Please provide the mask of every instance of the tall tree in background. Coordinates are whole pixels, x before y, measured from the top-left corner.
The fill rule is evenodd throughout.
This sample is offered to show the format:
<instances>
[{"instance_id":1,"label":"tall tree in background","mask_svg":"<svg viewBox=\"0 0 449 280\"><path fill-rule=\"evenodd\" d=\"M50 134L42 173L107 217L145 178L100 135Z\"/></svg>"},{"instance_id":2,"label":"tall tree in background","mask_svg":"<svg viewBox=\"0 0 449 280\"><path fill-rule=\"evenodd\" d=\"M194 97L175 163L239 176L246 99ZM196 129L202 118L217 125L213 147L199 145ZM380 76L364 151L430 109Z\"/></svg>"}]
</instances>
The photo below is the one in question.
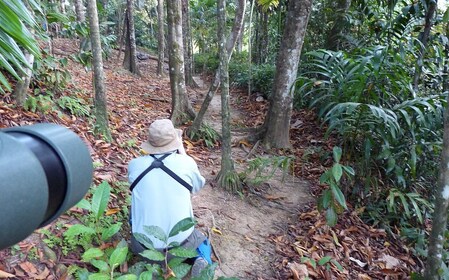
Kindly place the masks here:
<instances>
[{"instance_id":1,"label":"tall tree in background","mask_svg":"<svg viewBox=\"0 0 449 280\"><path fill-rule=\"evenodd\" d=\"M184 53L182 29L182 17L181 0L167 1L168 40L169 60L170 83L172 95L172 106L171 119L175 125L181 124L188 120L195 118L195 112L192 107L187 96L185 83L184 62Z\"/></svg>"},{"instance_id":2,"label":"tall tree in background","mask_svg":"<svg viewBox=\"0 0 449 280\"><path fill-rule=\"evenodd\" d=\"M162 76L163 74L164 76L164 62L165 56L164 58L165 50L165 38L164 23L165 13L164 8L164 4L163 0L158 0L157 4L158 18L158 57L157 74Z\"/></svg>"},{"instance_id":3,"label":"tall tree in background","mask_svg":"<svg viewBox=\"0 0 449 280\"><path fill-rule=\"evenodd\" d=\"M225 32L226 28L226 4L225 0L218 0L217 6L218 24L219 60L220 60L219 67L221 90L222 140L221 152L222 156L221 165L221 169L217 177L218 184L230 192L235 193L241 189L241 183L238 175L235 170L231 150L230 112L229 103L230 98L229 91L229 73L228 71L229 57L227 49Z\"/></svg>"},{"instance_id":4,"label":"tall tree in background","mask_svg":"<svg viewBox=\"0 0 449 280\"><path fill-rule=\"evenodd\" d=\"M256 19L254 41L253 47L252 61L256 64L261 64L266 63L267 56L269 49L268 18L269 16L266 9L263 8L263 6L257 6L256 13Z\"/></svg>"},{"instance_id":5,"label":"tall tree in background","mask_svg":"<svg viewBox=\"0 0 449 280\"><path fill-rule=\"evenodd\" d=\"M274 84L273 95L265 121L264 126L265 131L264 140L264 144L270 148L285 148L290 147L289 137L290 135L290 123L293 101L293 94L292 87L296 79L300 56L308 21L312 8L312 0L300 0L296 1L289 1L288 8L281 46L278 54Z\"/></svg>"},{"instance_id":6,"label":"tall tree in background","mask_svg":"<svg viewBox=\"0 0 449 280\"><path fill-rule=\"evenodd\" d=\"M343 37L349 28L348 27L347 17L347 13L351 5L351 0L338 0L335 2L331 2L331 5L335 6L333 16L333 20L332 27L329 32L327 37L326 44L327 49L334 50L340 50L342 47L342 41Z\"/></svg>"},{"instance_id":7,"label":"tall tree in background","mask_svg":"<svg viewBox=\"0 0 449 280\"><path fill-rule=\"evenodd\" d=\"M79 22L85 22L84 8L83 1L81 0L76 0L74 1L75 6L76 20Z\"/></svg>"},{"instance_id":8,"label":"tall tree in background","mask_svg":"<svg viewBox=\"0 0 449 280\"><path fill-rule=\"evenodd\" d=\"M95 97L94 102L96 122L95 125L95 133L104 136L109 142L111 139L111 134L109 128L107 105L106 94L106 90L104 80L104 75L102 55L102 50L101 46L99 24L96 0L88 0L88 7L87 9L89 18L90 34L92 48L93 62L92 60L93 68L93 74Z\"/></svg>"},{"instance_id":9,"label":"tall tree in background","mask_svg":"<svg viewBox=\"0 0 449 280\"><path fill-rule=\"evenodd\" d=\"M435 193L435 208L432 221L432 228L429 240L428 255L424 277L423 279L430 280L436 280L440 279L439 270L441 267L443 253L442 255L443 246L446 241L445 234L447 223L449 203L449 109L446 108L444 116L444 126L443 147L442 151L440 171L438 187Z\"/></svg>"},{"instance_id":10,"label":"tall tree in background","mask_svg":"<svg viewBox=\"0 0 449 280\"><path fill-rule=\"evenodd\" d=\"M446 242L445 233L447 229L447 225L449 202L449 108L446 107L443 120L444 120L443 145L442 149L438 187L435 192L434 210L432 218L432 228L429 239L428 253L424 276L424 279L432 280L436 280L440 279L439 271L441 267L443 260L442 260L444 244ZM442 90L445 92L449 91L449 78L448 74L449 70L449 43L445 42L444 59L445 62L443 71L445 75L444 76ZM449 38L449 23L447 23L444 28L446 31L445 37ZM447 98L447 103L449 100L449 95Z\"/></svg>"},{"instance_id":11,"label":"tall tree in background","mask_svg":"<svg viewBox=\"0 0 449 280\"><path fill-rule=\"evenodd\" d=\"M135 34L134 19L134 15L133 11L134 9L134 5L133 0L127 0L127 9L125 18L126 34L125 54L123 64L124 68L135 74L140 74L137 66L137 58L136 45Z\"/></svg>"},{"instance_id":12,"label":"tall tree in background","mask_svg":"<svg viewBox=\"0 0 449 280\"><path fill-rule=\"evenodd\" d=\"M432 21L434 17L437 6L437 2L434 0L425 1L427 4L427 10L425 16L425 23L423 32L420 34L419 39L421 43L420 51L418 54L415 70L413 82L413 87L415 91L417 91L420 78L422 71L422 62L425 54L429 39L431 29L433 25Z\"/></svg>"},{"instance_id":13,"label":"tall tree in background","mask_svg":"<svg viewBox=\"0 0 449 280\"><path fill-rule=\"evenodd\" d=\"M193 78L193 53L191 33L190 21L189 0L182 0L182 13L183 35L184 55L185 73L185 77L186 85L191 86L196 86L195 82Z\"/></svg>"},{"instance_id":14,"label":"tall tree in background","mask_svg":"<svg viewBox=\"0 0 449 280\"><path fill-rule=\"evenodd\" d=\"M245 11L246 9L246 0L238 0L238 5L237 7L232 30L227 40L226 47L228 58L228 63L231 58L237 40L241 35L243 27ZM187 133L190 136L194 135L200 128L203 121L204 116L211 101L213 97L217 91L220 85L220 69L217 69L215 74L214 79L210 86L203 102L199 111Z\"/></svg>"}]
</instances>

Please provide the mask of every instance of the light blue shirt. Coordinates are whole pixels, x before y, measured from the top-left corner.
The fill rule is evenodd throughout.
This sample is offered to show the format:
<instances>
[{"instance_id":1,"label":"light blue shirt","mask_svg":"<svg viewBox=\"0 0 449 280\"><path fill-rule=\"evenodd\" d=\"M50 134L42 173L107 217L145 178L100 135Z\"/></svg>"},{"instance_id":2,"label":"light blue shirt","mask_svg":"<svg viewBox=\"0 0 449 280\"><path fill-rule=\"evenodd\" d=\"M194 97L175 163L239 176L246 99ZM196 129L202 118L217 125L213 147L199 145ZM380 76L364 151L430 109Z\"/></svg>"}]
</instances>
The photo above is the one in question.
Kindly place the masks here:
<instances>
[{"instance_id":1,"label":"light blue shirt","mask_svg":"<svg viewBox=\"0 0 449 280\"><path fill-rule=\"evenodd\" d=\"M152 225L157 226L164 230L167 236L176 223L185 218L189 217L193 217L193 213L190 192L182 185L160 168L155 168L146 174L135 187L132 194L131 214L132 220L132 233L145 233L142 227ZM205 185L205 179L199 172L196 162L188 155L173 153L164 159L162 163L193 187L192 194L197 192ZM132 160L129 164L128 169L128 176L130 184L146 169L150 166L154 159L150 156L143 156ZM153 242L155 248L160 249L164 248L173 241L181 243L193 232L193 227L188 230L180 233L169 239L167 244L153 237L146 234ZM159 158L162 155L155 155Z\"/></svg>"}]
</instances>

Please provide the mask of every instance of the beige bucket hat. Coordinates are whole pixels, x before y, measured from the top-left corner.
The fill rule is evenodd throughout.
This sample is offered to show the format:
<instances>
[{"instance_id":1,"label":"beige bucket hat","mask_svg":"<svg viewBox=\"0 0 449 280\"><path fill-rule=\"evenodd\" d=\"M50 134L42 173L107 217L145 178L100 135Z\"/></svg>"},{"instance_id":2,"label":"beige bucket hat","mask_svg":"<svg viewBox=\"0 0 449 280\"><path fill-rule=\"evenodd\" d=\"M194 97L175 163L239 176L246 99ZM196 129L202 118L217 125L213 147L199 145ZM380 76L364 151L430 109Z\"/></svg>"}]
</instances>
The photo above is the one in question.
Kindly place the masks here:
<instances>
[{"instance_id":1,"label":"beige bucket hat","mask_svg":"<svg viewBox=\"0 0 449 280\"><path fill-rule=\"evenodd\" d=\"M155 121L150 125L148 130L149 134L147 142L142 143L141 148L146 152L150 154L161 154L177 150L182 148L182 130L174 128L172 121L168 119L160 119Z\"/></svg>"}]
</instances>

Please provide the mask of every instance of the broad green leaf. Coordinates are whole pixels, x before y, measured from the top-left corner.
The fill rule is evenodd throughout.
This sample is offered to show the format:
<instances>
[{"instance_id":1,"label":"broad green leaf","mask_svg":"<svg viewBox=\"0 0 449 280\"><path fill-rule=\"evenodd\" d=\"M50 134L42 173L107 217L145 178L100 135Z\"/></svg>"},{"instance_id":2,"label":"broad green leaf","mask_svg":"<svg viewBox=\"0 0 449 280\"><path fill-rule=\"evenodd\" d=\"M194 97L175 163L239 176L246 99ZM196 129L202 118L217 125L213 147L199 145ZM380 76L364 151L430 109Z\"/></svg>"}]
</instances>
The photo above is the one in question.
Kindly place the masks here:
<instances>
[{"instance_id":1,"label":"broad green leaf","mask_svg":"<svg viewBox=\"0 0 449 280\"><path fill-rule=\"evenodd\" d=\"M331 262L329 261L333 258L330 256L326 256L324 257L319 260L318 261L318 265L322 266L329 262Z\"/></svg>"},{"instance_id":2,"label":"broad green leaf","mask_svg":"<svg viewBox=\"0 0 449 280\"><path fill-rule=\"evenodd\" d=\"M146 271L142 273L139 276L139 280L151 280L154 278L152 277L153 275L152 271Z\"/></svg>"},{"instance_id":3,"label":"broad green leaf","mask_svg":"<svg viewBox=\"0 0 449 280\"><path fill-rule=\"evenodd\" d=\"M171 259L168 263L169 267L174 267L182 263L187 259L179 257L175 257Z\"/></svg>"},{"instance_id":4,"label":"broad green leaf","mask_svg":"<svg viewBox=\"0 0 449 280\"><path fill-rule=\"evenodd\" d=\"M81 234L88 235L93 235L96 233L94 229L81 224L77 224L69 227L67 231L65 231L63 235L66 237L70 238Z\"/></svg>"},{"instance_id":5,"label":"broad green leaf","mask_svg":"<svg viewBox=\"0 0 449 280\"><path fill-rule=\"evenodd\" d=\"M198 256L198 252L194 249L192 249L181 247L177 247L169 250L169 253L173 255L178 257L193 258L197 256Z\"/></svg>"},{"instance_id":6,"label":"broad green leaf","mask_svg":"<svg viewBox=\"0 0 449 280\"><path fill-rule=\"evenodd\" d=\"M125 274L127 275L123 275L117 278L115 278L113 279L120 280L136 280L139 278L135 275L131 274Z\"/></svg>"},{"instance_id":7,"label":"broad green leaf","mask_svg":"<svg viewBox=\"0 0 449 280\"><path fill-rule=\"evenodd\" d=\"M204 269L202 270L199 277L194 277L190 279L192 280L199 280L210 279L214 279L215 271L218 264L216 263L214 263L209 265ZM217 279L224 280L237 280L239 279L234 277L228 278L226 278L220 277Z\"/></svg>"},{"instance_id":8,"label":"broad green leaf","mask_svg":"<svg viewBox=\"0 0 449 280\"><path fill-rule=\"evenodd\" d=\"M139 254L143 257L153 261L161 261L165 260L165 255L162 253L156 250L154 250L148 249L150 250L146 250Z\"/></svg>"},{"instance_id":9,"label":"broad green leaf","mask_svg":"<svg viewBox=\"0 0 449 280\"><path fill-rule=\"evenodd\" d=\"M116 223L118 224L114 224L111 226L102 230L101 237L102 240L105 241L109 240L113 235L114 235L121 229L122 223Z\"/></svg>"},{"instance_id":10,"label":"broad green leaf","mask_svg":"<svg viewBox=\"0 0 449 280\"><path fill-rule=\"evenodd\" d=\"M342 149L339 147L334 147L333 150L333 157L335 162L338 163L340 162L342 153Z\"/></svg>"},{"instance_id":11,"label":"broad green leaf","mask_svg":"<svg viewBox=\"0 0 449 280\"><path fill-rule=\"evenodd\" d=\"M102 260L92 259L90 262L93 266L97 268L100 272L107 273L111 272L110 271L110 267L107 262L106 262Z\"/></svg>"},{"instance_id":12,"label":"broad green leaf","mask_svg":"<svg viewBox=\"0 0 449 280\"><path fill-rule=\"evenodd\" d=\"M355 176L355 172L353 168L349 166L345 166L343 165L342 167L346 173L350 175Z\"/></svg>"},{"instance_id":13,"label":"broad green leaf","mask_svg":"<svg viewBox=\"0 0 449 280\"><path fill-rule=\"evenodd\" d=\"M153 241L144 234L140 233L135 233L133 234L137 241L139 242L148 249L154 249Z\"/></svg>"},{"instance_id":14,"label":"broad green leaf","mask_svg":"<svg viewBox=\"0 0 449 280\"><path fill-rule=\"evenodd\" d=\"M110 276L106 274L98 273L94 273L96 274L90 274L88 279L91 280L110 280Z\"/></svg>"},{"instance_id":15,"label":"broad green leaf","mask_svg":"<svg viewBox=\"0 0 449 280\"><path fill-rule=\"evenodd\" d=\"M316 268L316 261L314 259L306 257L301 257L301 263L307 263L311 265L315 270Z\"/></svg>"},{"instance_id":16,"label":"broad green leaf","mask_svg":"<svg viewBox=\"0 0 449 280\"><path fill-rule=\"evenodd\" d=\"M77 203L76 206L77 207L87 210L91 211L91 204L85 199L83 199Z\"/></svg>"},{"instance_id":17,"label":"broad green leaf","mask_svg":"<svg viewBox=\"0 0 449 280\"><path fill-rule=\"evenodd\" d=\"M195 222L193 218L189 217L178 222L171 230L169 234L169 237L172 237L176 235L181 232L185 231L191 228L195 225Z\"/></svg>"},{"instance_id":18,"label":"broad green leaf","mask_svg":"<svg viewBox=\"0 0 449 280\"><path fill-rule=\"evenodd\" d=\"M98 258L104 255L104 253L101 249L97 248L90 248L82 255L82 259L84 262L88 262L93 259L96 258Z\"/></svg>"},{"instance_id":19,"label":"broad green leaf","mask_svg":"<svg viewBox=\"0 0 449 280\"><path fill-rule=\"evenodd\" d=\"M338 217L335 211L332 207L329 207L326 212L326 220L328 225L332 227L336 225Z\"/></svg>"},{"instance_id":20,"label":"broad green leaf","mask_svg":"<svg viewBox=\"0 0 449 280\"><path fill-rule=\"evenodd\" d=\"M145 226L143 227L146 234L152 236L161 241L165 243L167 243L167 241L168 239L166 234L160 227L156 226Z\"/></svg>"},{"instance_id":21,"label":"broad green leaf","mask_svg":"<svg viewBox=\"0 0 449 280\"><path fill-rule=\"evenodd\" d=\"M127 256L128 250L128 248L127 247L123 247L121 248L116 248L111 255L109 260L109 264L111 267L115 267L120 265L125 262Z\"/></svg>"},{"instance_id":22,"label":"broad green leaf","mask_svg":"<svg viewBox=\"0 0 449 280\"><path fill-rule=\"evenodd\" d=\"M337 268L338 270L342 272L344 270L342 266L339 262L334 259L331 259L330 262L334 264Z\"/></svg>"},{"instance_id":23,"label":"broad green leaf","mask_svg":"<svg viewBox=\"0 0 449 280\"><path fill-rule=\"evenodd\" d=\"M334 164L332 168L332 173L333 177L337 183L338 182L339 182L343 173L342 166L341 164L337 163L335 164Z\"/></svg>"},{"instance_id":24,"label":"broad green leaf","mask_svg":"<svg viewBox=\"0 0 449 280\"><path fill-rule=\"evenodd\" d=\"M12 90L10 85L8 81L4 75L0 72L0 83L9 91L11 91ZM4 93L4 89L0 86L0 92Z\"/></svg>"},{"instance_id":25,"label":"broad green leaf","mask_svg":"<svg viewBox=\"0 0 449 280\"><path fill-rule=\"evenodd\" d=\"M415 213L420 224L421 223L422 225L423 221L423 217L421 211L421 210L418 205L415 199L414 198L410 198L410 200L415 211Z\"/></svg>"},{"instance_id":26,"label":"broad green leaf","mask_svg":"<svg viewBox=\"0 0 449 280\"><path fill-rule=\"evenodd\" d=\"M402 193L398 193L398 195L402 203L403 209L404 207L406 217L411 217L410 212L409 206L407 201L405 197Z\"/></svg>"},{"instance_id":27,"label":"broad green leaf","mask_svg":"<svg viewBox=\"0 0 449 280\"><path fill-rule=\"evenodd\" d=\"M346 209L347 209L347 207L344 195L338 186L332 184L331 187L332 193L334 197L340 205Z\"/></svg>"},{"instance_id":28,"label":"broad green leaf","mask_svg":"<svg viewBox=\"0 0 449 280\"><path fill-rule=\"evenodd\" d=\"M110 194L110 185L105 181L103 181L96 189L93 195L92 200L92 210L97 220L101 217L106 209L109 200Z\"/></svg>"},{"instance_id":29,"label":"broad green leaf","mask_svg":"<svg viewBox=\"0 0 449 280\"><path fill-rule=\"evenodd\" d=\"M172 267L171 268L174 273L178 279L183 279L189 272L192 266L186 263L180 263L179 265Z\"/></svg>"},{"instance_id":30,"label":"broad green leaf","mask_svg":"<svg viewBox=\"0 0 449 280\"><path fill-rule=\"evenodd\" d=\"M331 193L332 192L328 189L324 191L323 196L323 208L326 209L329 207L332 197Z\"/></svg>"}]
</instances>

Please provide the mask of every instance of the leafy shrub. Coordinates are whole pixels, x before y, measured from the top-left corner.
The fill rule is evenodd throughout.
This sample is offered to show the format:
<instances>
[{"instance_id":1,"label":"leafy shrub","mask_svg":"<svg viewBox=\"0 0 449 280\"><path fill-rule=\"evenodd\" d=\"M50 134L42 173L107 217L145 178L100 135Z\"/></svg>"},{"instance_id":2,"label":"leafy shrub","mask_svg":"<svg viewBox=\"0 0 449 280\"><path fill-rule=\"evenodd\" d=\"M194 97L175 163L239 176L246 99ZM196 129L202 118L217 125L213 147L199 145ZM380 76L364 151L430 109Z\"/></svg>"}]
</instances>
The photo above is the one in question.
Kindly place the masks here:
<instances>
[{"instance_id":1,"label":"leafy shrub","mask_svg":"<svg viewBox=\"0 0 449 280\"><path fill-rule=\"evenodd\" d=\"M327 126L327 135L335 135L340 137L346 160L354 163L356 177L348 195L355 203L367 203L369 214L376 219L383 219L387 213L395 214L393 208L378 202L387 200L391 195L390 189L394 187L405 196L397 196L393 205L402 197L416 210L415 203L426 203L414 197L428 197L428 188L423 186L435 185L438 171L438 164L442 141L443 111L446 102L444 95L440 94L418 96L411 88L411 80L400 54L381 46L371 48L361 49L352 54L322 50L308 53L301 76L297 79L295 102L296 106L308 106L315 109L320 117ZM401 222L412 224L416 223L415 219L420 220L419 213L409 214ZM421 214L424 210L423 206L419 206ZM397 218L390 221L396 224Z\"/></svg>"},{"instance_id":2,"label":"leafy shrub","mask_svg":"<svg viewBox=\"0 0 449 280\"><path fill-rule=\"evenodd\" d=\"M328 188L324 190L321 196L318 200L318 209L321 211L326 210L326 220L329 226L335 226L338 218L338 214L342 214L343 210L347 209L346 200L344 195L340 188L340 182L344 174L349 177L355 175L354 171L351 167L343 165L340 162L342 154L342 151L340 147L333 147L333 153L334 165L323 174L321 175L320 179L320 183L328 186Z\"/></svg>"},{"instance_id":3,"label":"leafy shrub","mask_svg":"<svg viewBox=\"0 0 449 280\"><path fill-rule=\"evenodd\" d=\"M86 117L90 115L90 108L88 104L82 99L77 97L67 96L61 96L61 97L57 99L56 103L63 109L69 110L71 114L74 115L81 117Z\"/></svg>"},{"instance_id":4,"label":"leafy shrub","mask_svg":"<svg viewBox=\"0 0 449 280\"><path fill-rule=\"evenodd\" d=\"M197 132L189 136L195 141L199 140L203 140L206 146L210 148L216 147L214 146L218 144L218 143L220 139L220 135L218 133L214 128L209 125L204 123Z\"/></svg>"},{"instance_id":5,"label":"leafy shrub","mask_svg":"<svg viewBox=\"0 0 449 280\"><path fill-rule=\"evenodd\" d=\"M110 239L121 229L122 223L114 221L113 217L105 214L110 197L111 188L109 184L104 181L94 190L91 201L84 199L79 202L77 206L88 211L88 215L83 215L79 217L81 223L70 226L63 234L65 245L62 252L67 253L80 245L85 251Z\"/></svg>"},{"instance_id":6,"label":"leafy shrub","mask_svg":"<svg viewBox=\"0 0 449 280\"><path fill-rule=\"evenodd\" d=\"M35 61L34 66L34 78L32 81L31 88L38 89L42 92L46 90L55 93L59 93L66 88L67 84L71 81L71 77L69 72L66 67L68 62L67 58L57 58L48 54L44 54L43 59Z\"/></svg>"},{"instance_id":7,"label":"leafy shrub","mask_svg":"<svg viewBox=\"0 0 449 280\"><path fill-rule=\"evenodd\" d=\"M213 73L218 68L219 64L219 59L217 55L218 54L204 53L199 53L194 55L194 68L197 73Z\"/></svg>"},{"instance_id":8,"label":"leafy shrub","mask_svg":"<svg viewBox=\"0 0 449 280\"><path fill-rule=\"evenodd\" d=\"M274 79L276 67L274 64L269 64L251 65L251 78L250 75L248 63L249 62L242 60L239 56L236 60L232 59L229 65L229 71L230 83L234 86L243 88L247 90L248 88L250 77L251 79L251 89L252 93L256 92L262 94L266 98L270 98L273 89Z\"/></svg>"},{"instance_id":9,"label":"leafy shrub","mask_svg":"<svg viewBox=\"0 0 449 280\"><path fill-rule=\"evenodd\" d=\"M291 170L293 166L293 162L294 158L290 156L276 156L272 157L258 157L248 162L248 165L245 171L240 173L239 175L245 183L257 186L263 183L272 178L277 170L281 170L283 174L282 179L284 179L287 173Z\"/></svg>"}]
</instances>

